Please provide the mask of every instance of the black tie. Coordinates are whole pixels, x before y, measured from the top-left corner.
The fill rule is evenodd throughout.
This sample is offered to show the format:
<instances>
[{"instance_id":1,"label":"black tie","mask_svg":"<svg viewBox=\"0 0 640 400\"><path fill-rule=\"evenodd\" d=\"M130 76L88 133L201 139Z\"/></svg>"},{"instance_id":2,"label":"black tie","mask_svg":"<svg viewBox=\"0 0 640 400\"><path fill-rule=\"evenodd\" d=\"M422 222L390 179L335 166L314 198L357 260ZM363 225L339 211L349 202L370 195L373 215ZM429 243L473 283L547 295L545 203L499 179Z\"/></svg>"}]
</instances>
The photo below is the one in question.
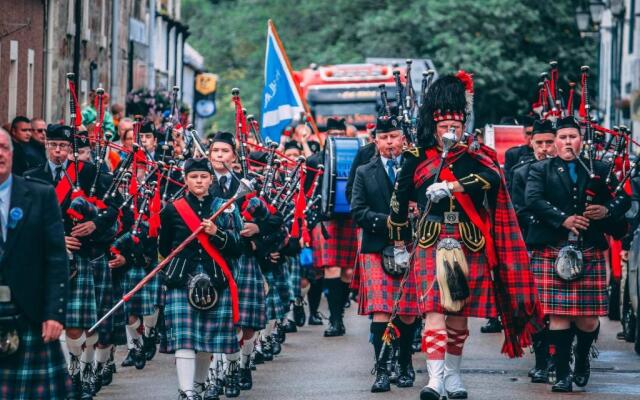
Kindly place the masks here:
<instances>
[{"instance_id":1,"label":"black tie","mask_svg":"<svg viewBox=\"0 0 640 400\"><path fill-rule=\"evenodd\" d=\"M57 166L55 170L55 173L54 184L58 185L57 184L60 180L62 177L62 166Z\"/></svg>"},{"instance_id":2,"label":"black tie","mask_svg":"<svg viewBox=\"0 0 640 400\"><path fill-rule=\"evenodd\" d=\"M225 175L226 176L221 176L219 179L219 183L221 191L223 195L226 195L227 191L226 182L227 184L227 176Z\"/></svg>"}]
</instances>

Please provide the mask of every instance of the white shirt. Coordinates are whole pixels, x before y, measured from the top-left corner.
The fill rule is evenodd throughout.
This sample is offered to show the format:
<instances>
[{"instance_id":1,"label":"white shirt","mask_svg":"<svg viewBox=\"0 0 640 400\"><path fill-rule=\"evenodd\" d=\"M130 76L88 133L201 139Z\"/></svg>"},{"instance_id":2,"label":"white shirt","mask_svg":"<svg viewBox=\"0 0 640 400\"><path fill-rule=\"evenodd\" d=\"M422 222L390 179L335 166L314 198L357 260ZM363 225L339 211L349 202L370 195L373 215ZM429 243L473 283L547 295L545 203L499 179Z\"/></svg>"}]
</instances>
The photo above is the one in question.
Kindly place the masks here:
<instances>
[{"instance_id":1,"label":"white shirt","mask_svg":"<svg viewBox=\"0 0 640 400\"><path fill-rule=\"evenodd\" d=\"M398 157L396 157L395 160L394 172L397 174L398 170L400 166L400 160L401 162L400 156ZM382 163L385 170L386 172L387 170L387 163L390 159L380 155L380 158Z\"/></svg>"},{"instance_id":2,"label":"white shirt","mask_svg":"<svg viewBox=\"0 0 640 400\"><path fill-rule=\"evenodd\" d=\"M8 224L8 218L10 209L11 199L12 175L9 175L8 179L0 185L0 217L2 228L2 239L6 240Z\"/></svg>"},{"instance_id":3,"label":"white shirt","mask_svg":"<svg viewBox=\"0 0 640 400\"><path fill-rule=\"evenodd\" d=\"M232 178L230 173L224 174L220 174L216 171L214 169L214 171L216 178L216 182L220 182L220 178L223 176L227 177L225 185L226 190L229 190L230 188L231 180Z\"/></svg>"},{"instance_id":4,"label":"white shirt","mask_svg":"<svg viewBox=\"0 0 640 400\"><path fill-rule=\"evenodd\" d=\"M56 174L56 168L60 166L62 166L63 169L66 170L68 164L68 160L66 160L60 165L56 164L49 160L48 161L51 172L53 180L55 180ZM64 177L64 171L62 176Z\"/></svg>"}]
</instances>

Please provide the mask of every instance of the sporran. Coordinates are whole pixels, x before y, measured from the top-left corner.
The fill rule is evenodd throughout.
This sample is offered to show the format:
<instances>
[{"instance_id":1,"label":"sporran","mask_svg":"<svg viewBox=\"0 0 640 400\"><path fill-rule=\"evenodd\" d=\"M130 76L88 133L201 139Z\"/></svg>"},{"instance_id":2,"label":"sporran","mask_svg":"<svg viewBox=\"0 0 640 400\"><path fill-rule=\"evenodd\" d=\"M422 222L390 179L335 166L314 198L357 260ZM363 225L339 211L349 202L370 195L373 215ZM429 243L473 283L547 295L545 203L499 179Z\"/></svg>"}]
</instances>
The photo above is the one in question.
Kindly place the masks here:
<instances>
[{"instance_id":1,"label":"sporran","mask_svg":"<svg viewBox=\"0 0 640 400\"><path fill-rule=\"evenodd\" d=\"M469 268L461 244L458 240L451 238L446 238L439 241L436 248L436 276L439 288L441 304L444 309L451 312L459 312L463 307L470 294L467 278L469 274Z\"/></svg>"},{"instance_id":2,"label":"sporran","mask_svg":"<svg viewBox=\"0 0 640 400\"><path fill-rule=\"evenodd\" d=\"M575 244L568 244L560 249L555 261L555 270L558 277L563 280L569 282L577 280L584 276L584 261L582 252Z\"/></svg>"}]
</instances>

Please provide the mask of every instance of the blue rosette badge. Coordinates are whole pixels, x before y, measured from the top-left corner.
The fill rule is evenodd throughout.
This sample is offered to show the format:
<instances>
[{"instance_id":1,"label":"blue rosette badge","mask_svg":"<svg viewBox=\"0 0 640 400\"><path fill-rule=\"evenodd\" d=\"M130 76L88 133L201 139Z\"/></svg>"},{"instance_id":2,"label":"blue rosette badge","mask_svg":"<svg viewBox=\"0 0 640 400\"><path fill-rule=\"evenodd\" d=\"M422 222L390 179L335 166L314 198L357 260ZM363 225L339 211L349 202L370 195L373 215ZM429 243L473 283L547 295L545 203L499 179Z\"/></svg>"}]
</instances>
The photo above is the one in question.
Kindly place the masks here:
<instances>
[{"instance_id":1,"label":"blue rosette badge","mask_svg":"<svg viewBox=\"0 0 640 400\"><path fill-rule=\"evenodd\" d=\"M17 225L19 221L23 218L23 210L19 207L15 207L10 210L9 215L7 226L7 228L12 229L14 229Z\"/></svg>"}]
</instances>

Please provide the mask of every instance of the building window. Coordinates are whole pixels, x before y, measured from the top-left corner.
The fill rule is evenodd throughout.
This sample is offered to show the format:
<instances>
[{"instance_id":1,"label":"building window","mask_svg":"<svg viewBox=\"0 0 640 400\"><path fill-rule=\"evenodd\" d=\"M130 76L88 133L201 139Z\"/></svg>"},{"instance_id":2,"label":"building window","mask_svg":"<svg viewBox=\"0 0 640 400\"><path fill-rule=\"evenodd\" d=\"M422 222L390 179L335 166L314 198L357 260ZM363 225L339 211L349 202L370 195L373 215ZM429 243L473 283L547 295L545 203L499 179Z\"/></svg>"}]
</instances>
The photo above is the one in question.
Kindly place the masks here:
<instances>
[{"instance_id":1,"label":"building window","mask_svg":"<svg viewBox=\"0 0 640 400\"><path fill-rule=\"evenodd\" d=\"M27 99L26 110L26 114L29 118L33 118L33 110L34 88L34 71L35 53L33 49L28 49L27 56L27 94L26 92Z\"/></svg>"},{"instance_id":2,"label":"building window","mask_svg":"<svg viewBox=\"0 0 640 400\"><path fill-rule=\"evenodd\" d=\"M18 42L11 40L10 43L10 61L8 95L8 120L11 121L16 115L17 100L18 86L18 55L19 55L18 48Z\"/></svg>"},{"instance_id":3,"label":"building window","mask_svg":"<svg viewBox=\"0 0 640 400\"><path fill-rule=\"evenodd\" d=\"M76 0L68 0L68 10L67 31L67 35L75 35L75 4Z\"/></svg>"},{"instance_id":4,"label":"building window","mask_svg":"<svg viewBox=\"0 0 640 400\"><path fill-rule=\"evenodd\" d=\"M82 0L82 34L81 36L83 41L90 41L91 39L90 18L91 20L90 7L90 0Z\"/></svg>"},{"instance_id":5,"label":"building window","mask_svg":"<svg viewBox=\"0 0 640 400\"><path fill-rule=\"evenodd\" d=\"M106 17L107 13L106 4L106 0L101 0L101 5L100 10L101 8L100 31L100 45L102 48L106 48L107 44L106 29Z\"/></svg>"}]
</instances>

